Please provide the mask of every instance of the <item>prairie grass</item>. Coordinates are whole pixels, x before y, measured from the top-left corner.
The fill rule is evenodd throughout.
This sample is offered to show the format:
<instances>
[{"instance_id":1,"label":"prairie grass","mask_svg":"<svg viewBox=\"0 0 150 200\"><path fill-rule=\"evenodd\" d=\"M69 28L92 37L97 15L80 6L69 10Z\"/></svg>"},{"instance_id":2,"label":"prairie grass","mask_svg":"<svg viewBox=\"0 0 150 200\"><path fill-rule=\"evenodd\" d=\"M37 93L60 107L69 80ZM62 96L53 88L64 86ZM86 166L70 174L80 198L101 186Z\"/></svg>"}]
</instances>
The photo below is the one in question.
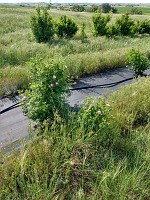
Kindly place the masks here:
<instances>
[{"instance_id":1,"label":"prairie grass","mask_svg":"<svg viewBox=\"0 0 150 200\"><path fill-rule=\"evenodd\" d=\"M36 43L31 32L30 25L30 19L31 13L35 12L35 9L30 7L8 6L0 6L0 27L1 25L0 34L0 70L8 67L9 72L9 66L14 67L18 66L24 68L25 68L27 62L31 60L31 58L38 56L42 57L46 62L52 59L54 60L61 59L63 60L70 70L71 76L77 76L75 77L83 76L90 73L94 73L113 68L121 67L126 65L126 56L129 50L134 47L139 49L145 54L150 57L150 51L149 47L150 41L150 37L146 35L141 36L129 37L113 37L115 38L97 37L97 38L92 35L92 13L88 13L84 12L82 13L67 11L62 11L54 9L50 11L52 15L57 19L63 14L65 14L70 17L74 19L78 24L79 28L77 35L73 38L69 40L65 39L59 39L55 36L52 42L46 43ZM83 43L80 37L80 29L83 22L85 23L85 32L88 37ZM131 16L136 19L144 20L145 18L150 19L150 15L145 15L141 16ZM112 16L112 24L116 18L121 16L118 14ZM0 83L2 87L6 87L1 83L4 82L1 78ZM12 76L10 75L10 80L12 80ZM9 79L9 73L7 78ZM0 92L0 96L2 95Z\"/></svg>"},{"instance_id":2,"label":"prairie grass","mask_svg":"<svg viewBox=\"0 0 150 200\"><path fill-rule=\"evenodd\" d=\"M125 127L125 131L127 131L139 125L143 126L148 123L150 123L149 118L150 120L150 95L149 84L150 78L148 77L146 78L138 78L140 79L134 81L134 84L131 84L127 86L125 86L120 90L113 92L109 99L113 104L112 112L116 113L116 109L118 110L116 118L117 120L117 124L121 127Z\"/></svg>"},{"instance_id":3,"label":"prairie grass","mask_svg":"<svg viewBox=\"0 0 150 200\"><path fill-rule=\"evenodd\" d=\"M29 80L27 76L27 69L23 68L19 66L13 66L13 69L12 67L8 67L0 70L0 95L1 97L8 96L16 95L16 92L18 92L18 90L23 90L27 88L29 84Z\"/></svg>"},{"instance_id":4,"label":"prairie grass","mask_svg":"<svg viewBox=\"0 0 150 200\"><path fill-rule=\"evenodd\" d=\"M30 143L25 146L19 153L17 152L8 157L1 155L0 176L0 199L34 199L32 200L40 199L83 200L90 199L94 200L105 199L150 199L150 190L149 186L150 182L149 176L150 168L149 156L150 134L150 115L143 124L137 123L136 126L128 126L128 134L125 134L123 130L126 126L134 118L131 114L131 106L133 106L133 114L141 110L146 113L150 113L150 106L149 90L150 78L143 78L129 86L123 87L116 93L116 91L110 98L110 104L113 116L113 124L110 137L116 137L115 142L110 143L99 143L102 134L107 134L107 130L100 132L84 131L82 118L78 121L78 115L71 112L67 121L61 118L56 114L53 125L50 128L46 122L43 127ZM125 123L116 123L119 118ZM124 113L129 118L124 117ZM145 98L142 97L144 92ZM142 93L143 87L145 91ZM137 98L139 99L136 104Z\"/></svg>"}]
</instances>

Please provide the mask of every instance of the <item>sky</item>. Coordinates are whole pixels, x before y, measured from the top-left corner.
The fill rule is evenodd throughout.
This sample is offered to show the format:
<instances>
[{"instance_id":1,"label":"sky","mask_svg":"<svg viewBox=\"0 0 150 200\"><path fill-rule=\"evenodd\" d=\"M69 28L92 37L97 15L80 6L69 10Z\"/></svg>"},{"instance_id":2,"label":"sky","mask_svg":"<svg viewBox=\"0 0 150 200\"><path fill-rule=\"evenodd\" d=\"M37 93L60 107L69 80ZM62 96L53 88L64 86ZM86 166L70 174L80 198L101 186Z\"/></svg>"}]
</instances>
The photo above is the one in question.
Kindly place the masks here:
<instances>
[{"instance_id":1,"label":"sky","mask_svg":"<svg viewBox=\"0 0 150 200\"><path fill-rule=\"evenodd\" d=\"M150 3L150 0L51 0L51 4L52 3L57 3L55 2L60 3L83 3L81 2L86 3ZM45 2L49 3L50 1L48 0L0 0L0 3L14 3L29 2Z\"/></svg>"}]
</instances>

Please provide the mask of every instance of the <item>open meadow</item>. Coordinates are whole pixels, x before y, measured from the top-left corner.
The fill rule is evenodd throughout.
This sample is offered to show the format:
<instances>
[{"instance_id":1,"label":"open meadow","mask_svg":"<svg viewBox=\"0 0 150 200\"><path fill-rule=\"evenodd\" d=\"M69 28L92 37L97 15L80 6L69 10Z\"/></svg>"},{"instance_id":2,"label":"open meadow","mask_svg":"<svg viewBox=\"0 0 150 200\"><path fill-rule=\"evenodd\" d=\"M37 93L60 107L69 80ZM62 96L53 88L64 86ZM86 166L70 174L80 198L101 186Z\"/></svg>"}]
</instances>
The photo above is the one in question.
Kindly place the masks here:
<instances>
[{"instance_id":1,"label":"open meadow","mask_svg":"<svg viewBox=\"0 0 150 200\"><path fill-rule=\"evenodd\" d=\"M150 56L150 37L147 35L143 35L128 37L117 36L112 38L100 37L94 37L92 33L93 28L92 23L92 13L83 12L83 13L68 11L63 11L52 9L50 10L51 14L56 19L62 15L65 14L73 19L77 22L79 29L78 33L71 39L59 39L55 36L51 42L47 43L37 43L33 37L30 26L30 18L32 13L35 12L35 8L15 6L1 6L0 9L0 67L0 97L11 93L15 93L18 89L26 88L28 84L27 72L28 66L26 63L36 56L42 57L45 61L63 59L64 64L68 66L71 75L75 78L83 76L87 74L94 73L109 69L125 66L126 64L126 59L128 51L132 48L139 48L145 55ZM82 42L80 34L81 24L85 22L85 32L88 37L86 41ZM141 20L150 19L150 15L133 15L132 18ZM112 16L111 24L117 18L121 16L119 13Z\"/></svg>"},{"instance_id":2,"label":"open meadow","mask_svg":"<svg viewBox=\"0 0 150 200\"><path fill-rule=\"evenodd\" d=\"M149 15L150 13L150 5L147 5L143 6L133 6L135 7L129 6L116 6L116 7L118 11L118 13L122 14L126 12L131 12L129 11L133 8L138 8L136 9L141 10L144 15Z\"/></svg>"}]
</instances>

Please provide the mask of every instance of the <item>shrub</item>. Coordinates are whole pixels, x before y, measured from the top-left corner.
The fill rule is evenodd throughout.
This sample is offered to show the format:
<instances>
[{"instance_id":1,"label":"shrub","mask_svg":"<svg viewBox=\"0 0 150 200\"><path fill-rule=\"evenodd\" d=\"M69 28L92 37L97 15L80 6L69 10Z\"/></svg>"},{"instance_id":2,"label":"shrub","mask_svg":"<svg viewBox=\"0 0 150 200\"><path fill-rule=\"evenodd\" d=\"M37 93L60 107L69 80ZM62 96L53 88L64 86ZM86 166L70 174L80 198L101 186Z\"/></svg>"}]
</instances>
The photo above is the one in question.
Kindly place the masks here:
<instances>
[{"instance_id":1,"label":"shrub","mask_svg":"<svg viewBox=\"0 0 150 200\"><path fill-rule=\"evenodd\" d=\"M128 61L130 68L130 69L134 70L137 75L142 75L144 70L148 69L149 65L149 62L147 57L145 57L142 53L141 54L139 50L133 49L128 53Z\"/></svg>"},{"instance_id":2,"label":"shrub","mask_svg":"<svg viewBox=\"0 0 150 200\"><path fill-rule=\"evenodd\" d=\"M120 33L115 24L110 24L112 25L109 25L107 32L107 36L113 36L121 34Z\"/></svg>"},{"instance_id":3,"label":"shrub","mask_svg":"<svg viewBox=\"0 0 150 200\"><path fill-rule=\"evenodd\" d=\"M30 23L31 21L31 28L34 36L38 43L39 42L46 42L52 38L54 34L54 25L53 20L49 13L48 12L48 8L44 8L41 12L41 8L39 7L37 7L36 10L37 11L36 14L32 15L31 18Z\"/></svg>"},{"instance_id":4,"label":"shrub","mask_svg":"<svg viewBox=\"0 0 150 200\"><path fill-rule=\"evenodd\" d=\"M53 120L54 116L54 112L57 112L62 118L65 114L65 109L66 101L65 97L70 94L69 93L69 79L67 74L67 70L61 63L55 64L56 63L45 64L42 59L37 58L37 59L33 61L30 63L31 67L30 74L31 82L29 90L26 90L24 94L24 98L22 101L22 105L25 112L27 112L27 115L30 119L41 122L48 119Z\"/></svg>"},{"instance_id":5,"label":"shrub","mask_svg":"<svg viewBox=\"0 0 150 200\"><path fill-rule=\"evenodd\" d=\"M139 14L137 15L142 15L142 10L135 7L136 8L132 8L129 12L131 14L137 14L135 15Z\"/></svg>"},{"instance_id":6,"label":"shrub","mask_svg":"<svg viewBox=\"0 0 150 200\"><path fill-rule=\"evenodd\" d=\"M109 14L105 16L100 13L96 13L98 14L93 15L92 19L94 27L94 35L97 36L103 36L107 34L108 26L107 28L107 23L110 21L111 17Z\"/></svg>"},{"instance_id":7,"label":"shrub","mask_svg":"<svg viewBox=\"0 0 150 200\"><path fill-rule=\"evenodd\" d=\"M96 99L90 97L86 99L85 100L83 104L80 108L80 110L78 114L78 120L81 125L83 127L85 134L85 138L87 133L91 132L91 134L93 134L96 140L99 141L99 144L107 145L111 144L108 142L113 141L114 137L113 133L110 131L112 127L111 126L111 122L113 118L110 113L110 105L107 103L100 97Z\"/></svg>"},{"instance_id":8,"label":"shrub","mask_svg":"<svg viewBox=\"0 0 150 200\"><path fill-rule=\"evenodd\" d=\"M140 20L136 21L134 28L134 32L140 34L146 34L144 33L149 34L150 34L150 20L147 20L147 19L143 21L138 21Z\"/></svg>"},{"instance_id":9,"label":"shrub","mask_svg":"<svg viewBox=\"0 0 150 200\"><path fill-rule=\"evenodd\" d=\"M76 4L78 5L73 5L71 8L71 10L77 12L81 12L85 11L85 7L81 5L80 5Z\"/></svg>"},{"instance_id":10,"label":"shrub","mask_svg":"<svg viewBox=\"0 0 150 200\"><path fill-rule=\"evenodd\" d=\"M68 17L65 15L63 15L59 20L56 25L56 32L59 38L60 37L70 38L74 36L78 30L77 24L70 18L66 18Z\"/></svg>"},{"instance_id":11,"label":"shrub","mask_svg":"<svg viewBox=\"0 0 150 200\"><path fill-rule=\"evenodd\" d=\"M96 5L91 5L93 6L87 6L86 8L86 12L97 12L101 10L101 7Z\"/></svg>"},{"instance_id":12,"label":"shrub","mask_svg":"<svg viewBox=\"0 0 150 200\"><path fill-rule=\"evenodd\" d=\"M134 25L134 21L131 19L130 19L128 14L125 14L120 17L122 18L118 18L115 23L116 27L117 30L118 28L118 32L122 35L126 36L131 34L132 33L132 29Z\"/></svg>"},{"instance_id":13,"label":"shrub","mask_svg":"<svg viewBox=\"0 0 150 200\"><path fill-rule=\"evenodd\" d=\"M117 8L113 7L111 9L112 13L118 13L118 12Z\"/></svg>"}]
</instances>

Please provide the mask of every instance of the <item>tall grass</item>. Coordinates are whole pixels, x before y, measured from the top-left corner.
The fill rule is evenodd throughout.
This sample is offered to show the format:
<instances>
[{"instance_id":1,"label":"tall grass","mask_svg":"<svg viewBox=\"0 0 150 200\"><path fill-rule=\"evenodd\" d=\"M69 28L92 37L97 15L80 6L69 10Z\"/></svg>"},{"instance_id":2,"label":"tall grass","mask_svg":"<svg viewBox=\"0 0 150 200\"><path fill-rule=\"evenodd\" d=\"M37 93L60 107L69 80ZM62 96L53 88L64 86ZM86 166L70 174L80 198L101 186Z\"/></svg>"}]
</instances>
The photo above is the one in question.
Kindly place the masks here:
<instances>
[{"instance_id":1,"label":"tall grass","mask_svg":"<svg viewBox=\"0 0 150 200\"><path fill-rule=\"evenodd\" d=\"M27 88L28 88L29 83L30 79L29 81L27 74L27 69L19 66L9 67L2 69L1 68L0 75L0 97L2 97L16 95L16 92L18 92L18 90L23 90Z\"/></svg>"},{"instance_id":2,"label":"tall grass","mask_svg":"<svg viewBox=\"0 0 150 200\"><path fill-rule=\"evenodd\" d=\"M110 101L113 102L113 112L116 113L116 109L118 110L116 118L118 119L117 122L118 126L126 127L126 131L130 130L130 128L137 127L140 123L141 127L150 122L149 120L150 114L150 97L149 82L150 78L141 78L137 80L136 80L134 84L129 85L121 90L115 91L110 97Z\"/></svg>"},{"instance_id":3,"label":"tall grass","mask_svg":"<svg viewBox=\"0 0 150 200\"><path fill-rule=\"evenodd\" d=\"M101 132L96 132L89 130L84 131L83 120L80 115L80 122L77 114L71 113L67 122L56 114L54 122L50 128L46 122L43 126L38 135L18 153L12 155L8 157L1 157L0 176L0 199L50 199L62 199L81 200L90 199L94 200L103 199L150 199L149 177L150 165L149 159L150 131L149 115L150 111L149 87L150 78L144 78L130 86L124 87L110 97L110 104L113 116L113 123L111 127L111 137L116 137L115 142L109 143L102 141L102 135L107 133L106 129ZM141 110L147 114L147 121L143 124L138 123L137 126L132 126L128 127L128 134L124 133L123 129L125 129L130 117L132 122L131 110L131 105L134 105L132 113L135 113ZM124 126L116 121L120 118L122 122L124 112L127 117L124 121ZM142 91L143 87L146 88L144 93L147 100L142 99L143 95ZM127 93L129 96L130 104L127 100ZM137 98L140 100L136 103Z\"/></svg>"}]
</instances>

